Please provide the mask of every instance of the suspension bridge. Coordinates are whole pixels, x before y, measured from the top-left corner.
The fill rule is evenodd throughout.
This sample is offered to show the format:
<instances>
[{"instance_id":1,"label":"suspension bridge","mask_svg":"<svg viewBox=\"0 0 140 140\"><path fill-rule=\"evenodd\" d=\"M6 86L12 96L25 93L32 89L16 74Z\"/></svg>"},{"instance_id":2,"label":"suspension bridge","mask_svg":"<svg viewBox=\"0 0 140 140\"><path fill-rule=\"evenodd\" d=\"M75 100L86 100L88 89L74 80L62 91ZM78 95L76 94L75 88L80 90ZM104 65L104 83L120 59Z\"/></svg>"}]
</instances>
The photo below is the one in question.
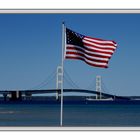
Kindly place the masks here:
<instances>
[{"instance_id":1,"label":"suspension bridge","mask_svg":"<svg viewBox=\"0 0 140 140\"><path fill-rule=\"evenodd\" d=\"M0 93L4 98L5 102L7 100L7 96L11 101L17 101L22 100L22 97L32 97L32 95L38 95L36 94L42 95L46 94L55 93L56 99L57 101L59 98L60 93L61 94L62 76L62 70L61 66L58 66L56 72L52 72L47 78L47 79L42 82L38 85L36 86L31 89L25 90L1 90ZM66 93L79 93L90 94L96 97L97 100L102 99L106 99L110 98L114 100L118 99L122 100L125 99L129 100L129 98L108 93L106 88L105 85L101 79L101 76L96 76L96 79L89 85L87 89L80 88L71 78L68 73L64 70L64 77L65 83L69 84L70 86L70 88L63 88L63 92ZM49 83L50 83L55 80L56 83L56 87L54 88L48 88ZM46 87L47 85L47 88L43 89L42 88ZM92 88L95 87L95 89ZM94 83L96 84L93 84Z\"/></svg>"}]
</instances>

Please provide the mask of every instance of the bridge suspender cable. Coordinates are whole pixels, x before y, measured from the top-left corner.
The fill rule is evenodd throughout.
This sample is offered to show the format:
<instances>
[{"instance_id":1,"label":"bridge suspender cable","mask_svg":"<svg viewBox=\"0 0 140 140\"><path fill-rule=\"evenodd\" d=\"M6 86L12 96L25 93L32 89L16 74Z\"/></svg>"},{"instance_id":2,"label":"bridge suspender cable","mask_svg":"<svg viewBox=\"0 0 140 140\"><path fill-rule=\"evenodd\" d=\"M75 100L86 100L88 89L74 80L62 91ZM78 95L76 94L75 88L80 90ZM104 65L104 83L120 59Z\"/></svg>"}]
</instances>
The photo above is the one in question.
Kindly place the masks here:
<instances>
[{"instance_id":1,"label":"bridge suspender cable","mask_svg":"<svg viewBox=\"0 0 140 140\"><path fill-rule=\"evenodd\" d=\"M77 88L80 89L80 87L74 82L66 71L64 68L64 80L68 81L66 82L70 84L69 85L73 87L73 88Z\"/></svg>"}]
</instances>

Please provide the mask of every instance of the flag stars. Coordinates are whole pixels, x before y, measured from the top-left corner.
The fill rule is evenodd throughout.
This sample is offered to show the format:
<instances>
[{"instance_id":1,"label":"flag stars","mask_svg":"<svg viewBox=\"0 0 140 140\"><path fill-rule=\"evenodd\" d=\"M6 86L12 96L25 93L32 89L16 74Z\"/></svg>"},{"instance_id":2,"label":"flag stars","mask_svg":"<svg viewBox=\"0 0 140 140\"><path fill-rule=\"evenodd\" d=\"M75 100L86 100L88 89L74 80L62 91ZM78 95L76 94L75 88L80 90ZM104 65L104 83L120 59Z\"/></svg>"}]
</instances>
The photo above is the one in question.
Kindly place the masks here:
<instances>
[{"instance_id":1,"label":"flag stars","mask_svg":"<svg viewBox=\"0 0 140 140\"><path fill-rule=\"evenodd\" d=\"M79 46L83 46L83 44L82 40L84 36L69 29L66 29L67 41L68 44L74 44L78 46L81 45Z\"/></svg>"}]
</instances>

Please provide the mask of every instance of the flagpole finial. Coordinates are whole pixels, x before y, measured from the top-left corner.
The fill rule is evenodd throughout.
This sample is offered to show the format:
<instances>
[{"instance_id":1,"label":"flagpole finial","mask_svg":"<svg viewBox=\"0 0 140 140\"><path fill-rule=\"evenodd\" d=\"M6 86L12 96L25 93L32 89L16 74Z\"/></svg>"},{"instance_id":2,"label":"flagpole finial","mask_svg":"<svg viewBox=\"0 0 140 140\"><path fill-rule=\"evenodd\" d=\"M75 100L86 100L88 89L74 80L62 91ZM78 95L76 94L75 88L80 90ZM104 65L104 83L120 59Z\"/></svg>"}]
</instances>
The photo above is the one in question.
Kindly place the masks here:
<instances>
[{"instance_id":1,"label":"flagpole finial","mask_svg":"<svg viewBox=\"0 0 140 140\"><path fill-rule=\"evenodd\" d=\"M61 23L65 25L65 21L64 21Z\"/></svg>"}]
</instances>

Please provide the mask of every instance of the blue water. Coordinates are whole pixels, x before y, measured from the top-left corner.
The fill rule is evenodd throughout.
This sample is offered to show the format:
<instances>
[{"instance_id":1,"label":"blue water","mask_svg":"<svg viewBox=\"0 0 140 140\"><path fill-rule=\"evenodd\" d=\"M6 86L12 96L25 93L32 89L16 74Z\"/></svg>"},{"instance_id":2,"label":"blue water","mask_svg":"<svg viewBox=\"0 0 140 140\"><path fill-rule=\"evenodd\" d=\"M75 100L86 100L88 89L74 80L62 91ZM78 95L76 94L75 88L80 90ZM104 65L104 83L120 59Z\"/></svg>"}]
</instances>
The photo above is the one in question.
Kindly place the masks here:
<instances>
[{"instance_id":1,"label":"blue water","mask_svg":"<svg viewBox=\"0 0 140 140\"><path fill-rule=\"evenodd\" d=\"M130 127L140 126L140 104L64 104L64 112L63 125L66 126L75 126L73 127L80 126L93 126L91 127L98 126L132 126ZM58 104L0 104L0 126L59 126L60 116L60 105Z\"/></svg>"}]
</instances>

